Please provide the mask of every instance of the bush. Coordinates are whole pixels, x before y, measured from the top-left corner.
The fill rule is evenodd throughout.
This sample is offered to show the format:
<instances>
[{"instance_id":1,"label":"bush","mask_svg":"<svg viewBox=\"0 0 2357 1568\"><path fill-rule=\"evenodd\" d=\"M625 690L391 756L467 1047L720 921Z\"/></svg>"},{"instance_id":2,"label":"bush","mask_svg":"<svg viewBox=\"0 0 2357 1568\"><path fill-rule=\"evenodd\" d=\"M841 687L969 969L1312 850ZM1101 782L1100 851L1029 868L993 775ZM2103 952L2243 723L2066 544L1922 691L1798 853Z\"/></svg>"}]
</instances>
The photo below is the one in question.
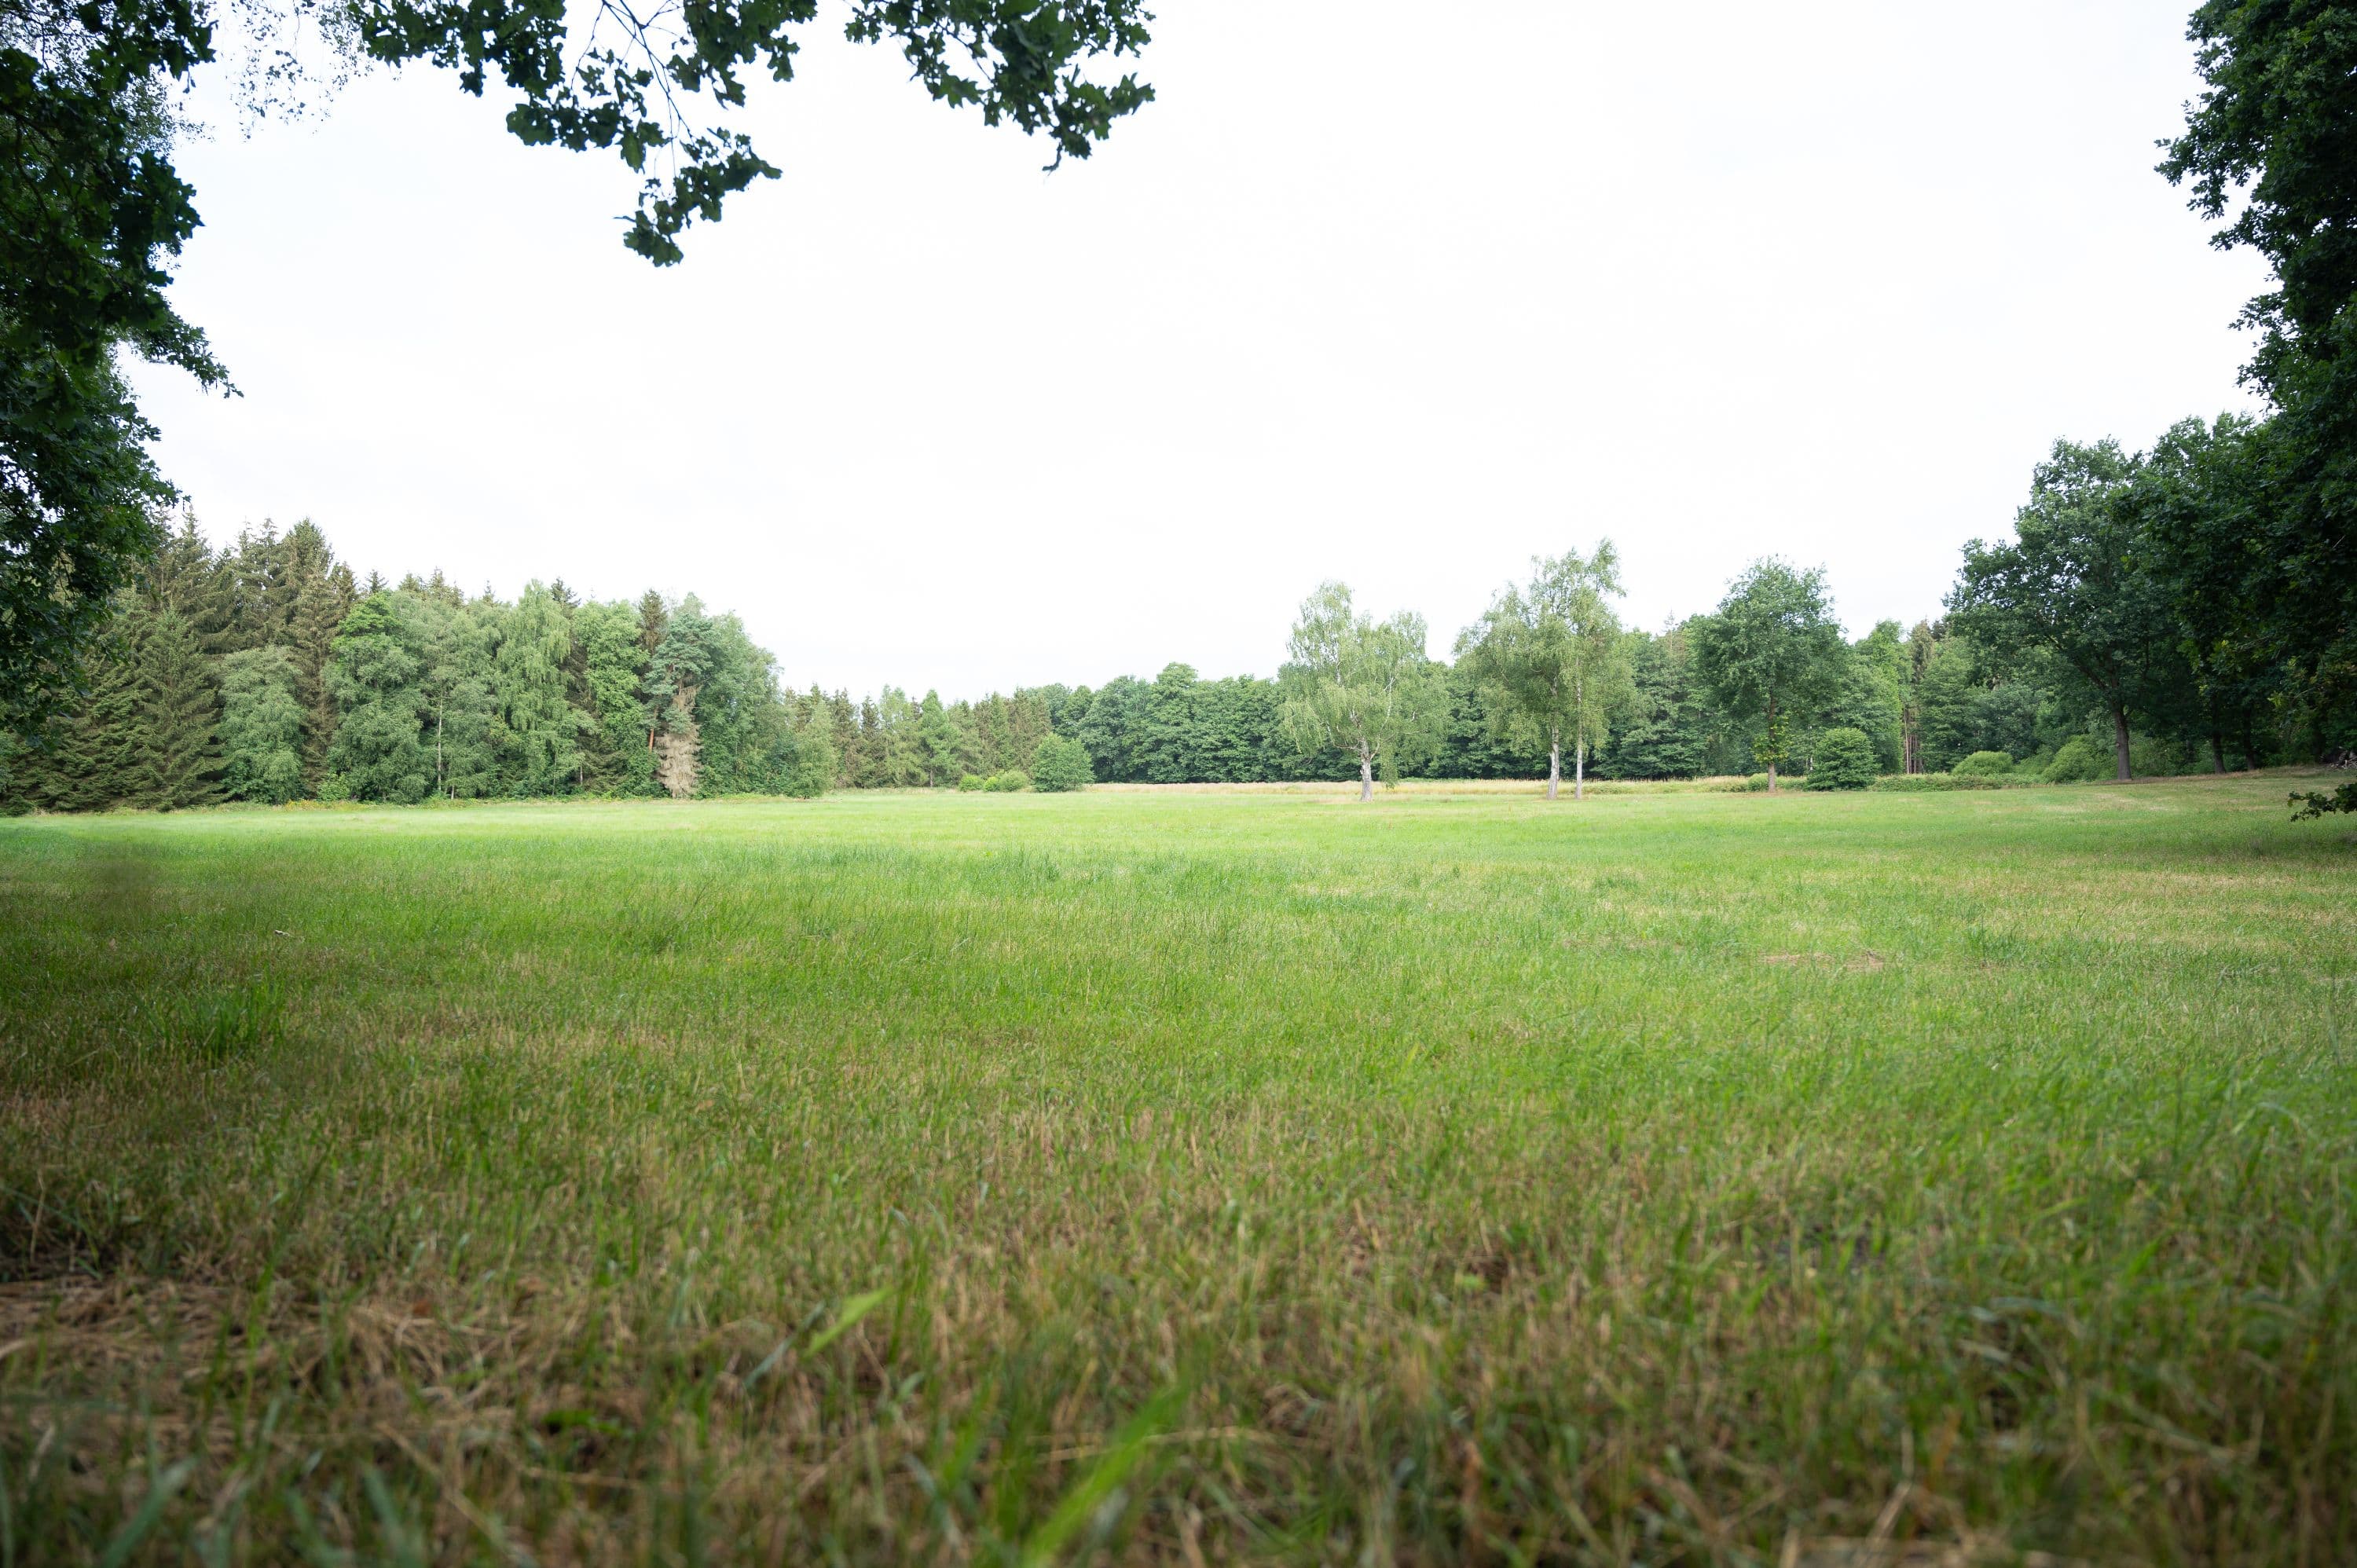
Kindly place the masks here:
<instances>
[{"instance_id":1,"label":"bush","mask_svg":"<svg viewBox=\"0 0 2357 1568\"><path fill-rule=\"evenodd\" d=\"M981 776L968 773L962 776L956 787L961 792L973 792L984 790L989 782Z\"/></svg>"},{"instance_id":2,"label":"bush","mask_svg":"<svg viewBox=\"0 0 2357 1568\"><path fill-rule=\"evenodd\" d=\"M1017 792L1028 789L1031 787L1030 777L1019 769L1009 769L994 776L988 779L985 787L992 792Z\"/></svg>"},{"instance_id":3,"label":"bush","mask_svg":"<svg viewBox=\"0 0 2357 1568\"><path fill-rule=\"evenodd\" d=\"M1840 726L1823 732L1817 738L1811 769L1806 776L1805 788L1817 790L1865 789L1872 785L1878 772L1873 743L1861 730Z\"/></svg>"},{"instance_id":4,"label":"bush","mask_svg":"<svg viewBox=\"0 0 2357 1568\"><path fill-rule=\"evenodd\" d=\"M1998 750L1984 750L1975 752L1953 765L1951 771L1954 775L1969 777L1994 777L2007 774L2014 769L2014 759L2008 753Z\"/></svg>"},{"instance_id":5,"label":"bush","mask_svg":"<svg viewBox=\"0 0 2357 1568\"><path fill-rule=\"evenodd\" d=\"M2073 736L2059 748L2045 775L2049 782L2062 783L2087 781L2111 777L2115 769L2110 760L2099 755L2094 746L2083 736Z\"/></svg>"},{"instance_id":6,"label":"bush","mask_svg":"<svg viewBox=\"0 0 2357 1568\"><path fill-rule=\"evenodd\" d=\"M1769 775L1764 772L1751 774L1747 777L1740 787L1744 791L1765 792L1770 788Z\"/></svg>"},{"instance_id":7,"label":"bush","mask_svg":"<svg viewBox=\"0 0 2357 1568\"><path fill-rule=\"evenodd\" d=\"M1051 734L1041 740L1033 755L1031 776L1033 789L1042 792L1061 792L1081 789L1094 782L1092 761L1085 747L1075 739Z\"/></svg>"}]
</instances>

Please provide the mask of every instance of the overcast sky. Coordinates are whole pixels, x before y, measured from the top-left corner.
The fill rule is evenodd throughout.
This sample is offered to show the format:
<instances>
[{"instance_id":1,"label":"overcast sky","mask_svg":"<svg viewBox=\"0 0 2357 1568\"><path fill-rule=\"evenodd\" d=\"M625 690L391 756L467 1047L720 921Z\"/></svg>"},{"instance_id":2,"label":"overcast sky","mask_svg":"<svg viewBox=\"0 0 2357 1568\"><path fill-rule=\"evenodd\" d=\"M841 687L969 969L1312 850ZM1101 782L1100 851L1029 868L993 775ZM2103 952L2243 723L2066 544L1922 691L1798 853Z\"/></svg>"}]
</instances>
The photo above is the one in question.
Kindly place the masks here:
<instances>
[{"instance_id":1,"label":"overcast sky","mask_svg":"<svg viewBox=\"0 0 2357 1568\"><path fill-rule=\"evenodd\" d=\"M1425 613L1437 655L1533 553L1617 542L1635 625L1709 608L1746 562L1769 552L1825 566L1848 626L1935 614L1965 538L2005 532L2034 465L2058 435L2146 444L2175 418L2250 406L2234 376L2250 345L2230 324L2264 274L2247 254L2222 255L2153 165L2195 89L2179 0L1997 0L1978 5L1480 4L1192 0L1166 5L1142 70L1159 96L1087 162L1043 175L1047 145L930 102L892 52L842 44L834 14L812 29L800 81L756 86L748 126L783 171L690 235L685 264L657 272L619 244L633 182L611 156L523 148L447 74L424 69L358 81L322 121L240 134L225 96L198 95L217 133L182 156L206 219L176 288L244 392L210 401L173 373L138 372L167 467L217 542L252 522L315 519L360 573L442 569L471 590L558 577L597 597L689 592L740 614L791 685L938 687L950 697L1055 680L1092 684L1184 659L1209 675L1275 671L1295 606L1322 577L1342 578L1368 608Z\"/></svg>"}]
</instances>

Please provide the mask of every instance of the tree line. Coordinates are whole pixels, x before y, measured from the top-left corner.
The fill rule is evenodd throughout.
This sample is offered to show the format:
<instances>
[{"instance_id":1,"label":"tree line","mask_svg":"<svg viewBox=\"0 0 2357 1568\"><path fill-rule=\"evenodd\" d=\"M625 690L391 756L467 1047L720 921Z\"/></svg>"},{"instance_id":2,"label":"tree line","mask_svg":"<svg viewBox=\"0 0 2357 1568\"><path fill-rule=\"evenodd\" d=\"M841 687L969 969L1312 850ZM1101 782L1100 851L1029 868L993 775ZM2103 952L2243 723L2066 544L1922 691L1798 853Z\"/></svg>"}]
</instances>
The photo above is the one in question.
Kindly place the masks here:
<instances>
[{"instance_id":1,"label":"tree line","mask_svg":"<svg viewBox=\"0 0 2357 1568\"><path fill-rule=\"evenodd\" d=\"M2186 589L2161 575L2153 519L2181 528L2194 509L2180 470L2188 460L2213 461L2257 426L2180 427L2158 456L2063 446L2039 474L2011 544L1972 544L1946 616L1844 637L1822 571L1765 559L1738 576L1717 608L1649 631L1621 625L1620 560L1611 543L1537 561L1436 660L1420 615L1368 616L1341 584L1323 584L1304 604L1278 674L1207 679L1183 661L1098 686L1050 684L953 701L890 685L869 696L790 688L737 618L651 591L633 601L583 598L558 581L531 584L513 600L464 593L440 575L359 579L314 524L250 530L215 552L187 519L113 605L67 708L0 754L0 799L16 810L180 809L221 802L816 794L825 789L1357 779L1363 794L1402 777L1568 780L1673 779L1741 773L1855 784L1895 774L2083 778L2296 761L2346 736L2348 714L2286 660L2256 672L2202 654Z\"/></svg>"},{"instance_id":2,"label":"tree line","mask_svg":"<svg viewBox=\"0 0 2357 1568\"><path fill-rule=\"evenodd\" d=\"M441 577L359 581L314 524L247 532L218 553L184 521L134 585L118 593L101 636L84 657L78 699L1 758L0 797L19 809L99 810L125 805L171 810L232 800L350 800L412 804L434 799L814 793L833 784L837 762L824 726L779 685L773 661L735 618L650 592L635 602L583 600L559 582L530 585L515 601L467 595Z\"/></svg>"}]
</instances>

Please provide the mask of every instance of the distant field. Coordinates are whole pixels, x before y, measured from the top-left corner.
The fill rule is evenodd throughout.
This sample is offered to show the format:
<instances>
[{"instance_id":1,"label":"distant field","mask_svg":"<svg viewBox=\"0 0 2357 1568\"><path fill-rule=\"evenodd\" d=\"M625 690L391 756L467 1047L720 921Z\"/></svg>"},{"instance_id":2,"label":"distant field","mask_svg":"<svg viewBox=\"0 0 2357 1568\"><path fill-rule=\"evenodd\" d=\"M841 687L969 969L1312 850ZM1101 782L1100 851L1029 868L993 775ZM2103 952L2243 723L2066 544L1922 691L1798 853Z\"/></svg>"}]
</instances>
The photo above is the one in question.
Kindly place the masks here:
<instances>
[{"instance_id":1,"label":"distant field","mask_svg":"<svg viewBox=\"0 0 2357 1568\"><path fill-rule=\"evenodd\" d=\"M89 1563L1405 1561L2352 1563L2357 1540L2357 831L2287 819L2281 777L1934 795L1767 795L1622 789L1551 805L1522 790L1411 790L1365 806L1318 791L840 796L809 803L600 804L19 820L0 830L0 1566Z\"/></svg>"}]
</instances>

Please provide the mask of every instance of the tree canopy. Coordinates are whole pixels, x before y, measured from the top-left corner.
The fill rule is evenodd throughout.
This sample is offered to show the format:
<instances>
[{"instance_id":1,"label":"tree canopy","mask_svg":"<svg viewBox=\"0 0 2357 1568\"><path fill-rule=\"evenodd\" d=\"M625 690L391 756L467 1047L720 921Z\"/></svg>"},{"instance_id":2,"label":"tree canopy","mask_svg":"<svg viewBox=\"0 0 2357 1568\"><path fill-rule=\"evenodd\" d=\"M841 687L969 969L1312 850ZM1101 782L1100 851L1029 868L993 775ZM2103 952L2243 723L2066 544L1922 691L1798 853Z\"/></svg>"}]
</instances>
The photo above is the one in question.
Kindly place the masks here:
<instances>
[{"instance_id":1,"label":"tree canopy","mask_svg":"<svg viewBox=\"0 0 2357 1568\"><path fill-rule=\"evenodd\" d=\"M1759 561L1735 580L1715 613L1695 624L1695 663L1702 679L1721 706L1759 719L1753 748L1774 790L1780 767L1792 756L1796 727L1809 708L1831 696L1842 675L1845 646L1825 591L1823 567L1802 570L1773 557Z\"/></svg>"},{"instance_id":2,"label":"tree canopy","mask_svg":"<svg viewBox=\"0 0 2357 1568\"><path fill-rule=\"evenodd\" d=\"M1329 580L1305 600L1289 640L1289 657L1279 676L1284 696L1281 723L1299 751L1307 754L1338 745L1356 755L1362 800L1370 799L1378 769L1390 780L1437 745L1446 717L1446 692L1426 653L1427 629L1421 615L1404 610L1381 622L1354 609L1349 587Z\"/></svg>"},{"instance_id":3,"label":"tree canopy","mask_svg":"<svg viewBox=\"0 0 2357 1568\"><path fill-rule=\"evenodd\" d=\"M1620 594L1617 554L1609 538L1584 558L1575 552L1534 561L1528 588L1510 586L1499 595L1479 623L1459 639L1459 652L1476 680L1497 697L1499 714L1510 731L1544 745L1549 757L1548 799L1557 796L1565 740L1573 746L1575 798L1583 796L1587 752L1609 738L1611 718L1634 700L1631 671L1621 627L1608 601Z\"/></svg>"}]
</instances>

